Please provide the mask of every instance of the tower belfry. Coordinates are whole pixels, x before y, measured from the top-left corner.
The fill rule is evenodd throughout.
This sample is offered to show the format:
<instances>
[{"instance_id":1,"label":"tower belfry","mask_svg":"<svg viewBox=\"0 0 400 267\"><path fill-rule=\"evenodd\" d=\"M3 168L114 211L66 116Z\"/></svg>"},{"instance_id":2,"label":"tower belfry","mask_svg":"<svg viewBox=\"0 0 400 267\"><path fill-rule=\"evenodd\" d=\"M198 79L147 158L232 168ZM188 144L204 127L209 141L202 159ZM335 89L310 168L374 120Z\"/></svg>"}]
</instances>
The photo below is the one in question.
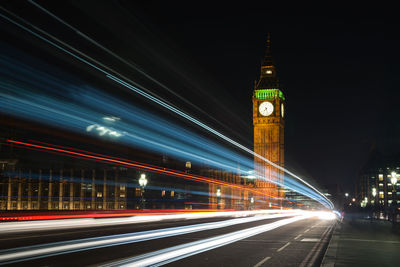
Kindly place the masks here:
<instances>
[{"instance_id":1,"label":"tower belfry","mask_svg":"<svg viewBox=\"0 0 400 267\"><path fill-rule=\"evenodd\" d=\"M284 167L284 118L285 98L281 90L277 76L274 62L271 55L271 42L270 37L268 34L266 53L261 65L260 79L256 81L252 99L253 103L254 148L255 153L279 166ZM256 156L254 158L255 171L258 177L255 182L255 185L258 190L269 197L263 197L262 201L258 201L259 204L257 208L266 208L280 205L280 200L284 195L279 185L283 185L284 173L282 171Z\"/></svg>"}]
</instances>

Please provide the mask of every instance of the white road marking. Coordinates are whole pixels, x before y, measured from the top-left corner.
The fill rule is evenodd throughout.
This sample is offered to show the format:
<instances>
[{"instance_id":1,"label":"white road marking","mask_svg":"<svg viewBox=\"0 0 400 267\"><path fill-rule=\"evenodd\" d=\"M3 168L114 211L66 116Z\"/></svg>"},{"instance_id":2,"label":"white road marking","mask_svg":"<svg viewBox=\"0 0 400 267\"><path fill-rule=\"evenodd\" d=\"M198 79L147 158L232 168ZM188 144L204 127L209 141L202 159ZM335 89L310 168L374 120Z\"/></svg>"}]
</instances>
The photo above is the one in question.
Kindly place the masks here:
<instances>
[{"instance_id":1,"label":"white road marking","mask_svg":"<svg viewBox=\"0 0 400 267\"><path fill-rule=\"evenodd\" d=\"M306 233L311 229L307 229L303 232Z\"/></svg>"},{"instance_id":2,"label":"white road marking","mask_svg":"<svg viewBox=\"0 0 400 267\"><path fill-rule=\"evenodd\" d=\"M289 242L282 247L277 250L277 252L280 252L281 251L291 244L291 242Z\"/></svg>"},{"instance_id":3,"label":"white road marking","mask_svg":"<svg viewBox=\"0 0 400 267\"><path fill-rule=\"evenodd\" d=\"M60 242L51 243L40 245L36 245L18 248L13 250L9 250L5 253L0 253L0 262L5 261L20 261L31 258L36 258L48 256L56 254L61 254L70 253L74 251L80 251L103 247L114 246L121 244L133 243L163 238L202 231L216 229L229 226L246 223L253 221L259 221L265 219L276 218L280 218L288 215L284 214L272 214L260 216L239 218L225 221L207 223L160 229L146 231L89 238ZM287 219L280 220L276 222L264 225L261 225L259 233L265 232L290 223L309 217L313 215L306 215L302 216L298 216ZM253 229L258 229L257 227L248 229L249 233ZM254 235L248 234L249 237Z\"/></svg>"},{"instance_id":4,"label":"white road marking","mask_svg":"<svg viewBox=\"0 0 400 267\"><path fill-rule=\"evenodd\" d=\"M302 236L302 234L300 234L294 238L296 240Z\"/></svg>"},{"instance_id":5,"label":"white road marking","mask_svg":"<svg viewBox=\"0 0 400 267\"><path fill-rule=\"evenodd\" d=\"M116 266L147 266L154 265L158 266L169 263L213 249L236 242L240 240L266 232L291 223L312 217L312 215L303 215L305 216L293 217L294 218L280 220L275 222L241 230L234 232L213 237L193 242L183 244L140 255L125 259L107 263L99 266L109 267ZM290 245L290 241L289 243L284 246ZM285 248L282 246L281 250Z\"/></svg>"},{"instance_id":6,"label":"white road marking","mask_svg":"<svg viewBox=\"0 0 400 267\"><path fill-rule=\"evenodd\" d=\"M260 266L270 259L272 257L267 257L265 258L255 265L252 267L259 267Z\"/></svg>"}]
</instances>

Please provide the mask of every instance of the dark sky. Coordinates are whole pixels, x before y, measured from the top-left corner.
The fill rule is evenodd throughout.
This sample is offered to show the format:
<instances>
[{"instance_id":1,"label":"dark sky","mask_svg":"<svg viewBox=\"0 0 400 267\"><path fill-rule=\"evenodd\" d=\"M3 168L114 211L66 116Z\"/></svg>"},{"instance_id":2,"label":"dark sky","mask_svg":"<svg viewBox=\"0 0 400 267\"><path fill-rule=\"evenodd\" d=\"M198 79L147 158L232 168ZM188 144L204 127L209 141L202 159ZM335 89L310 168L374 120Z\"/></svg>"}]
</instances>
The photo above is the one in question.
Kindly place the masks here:
<instances>
[{"instance_id":1,"label":"dark sky","mask_svg":"<svg viewBox=\"0 0 400 267\"><path fill-rule=\"evenodd\" d=\"M267 33L271 34L272 52L283 91L287 99L285 138L286 167L298 173L314 179L319 184L332 190L338 185L344 190L352 190L359 169L366 160L370 149L373 144L386 153L398 153L400 130L399 115L398 64L393 52L398 48L398 38L391 30L384 18L371 10L340 8L336 10L319 7L313 9L265 5L255 2L219 4L189 1L185 4L168 1L121 1L42 1L38 2L81 31L112 50L125 59L138 65L143 70L195 105L197 108L161 88L154 86L153 90L181 108L247 146L251 147L253 140L251 113L251 99L254 81L259 75L260 64L265 52ZM69 42L98 56L103 57L73 33L69 32L28 3L14 10ZM141 77L124 66L114 63L118 68L131 77ZM80 72L80 66L69 70ZM89 81L96 83L94 76Z\"/></svg>"}]
</instances>

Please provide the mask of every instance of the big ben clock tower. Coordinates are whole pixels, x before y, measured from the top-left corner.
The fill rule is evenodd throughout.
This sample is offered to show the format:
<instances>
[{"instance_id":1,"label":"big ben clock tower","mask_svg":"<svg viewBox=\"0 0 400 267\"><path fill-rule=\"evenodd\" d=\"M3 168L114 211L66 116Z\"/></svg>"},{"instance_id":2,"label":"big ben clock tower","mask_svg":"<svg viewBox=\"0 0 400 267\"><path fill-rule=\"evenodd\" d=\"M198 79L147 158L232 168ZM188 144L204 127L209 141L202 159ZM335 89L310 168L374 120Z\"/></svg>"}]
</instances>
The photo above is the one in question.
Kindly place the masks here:
<instances>
[{"instance_id":1,"label":"big ben clock tower","mask_svg":"<svg viewBox=\"0 0 400 267\"><path fill-rule=\"evenodd\" d=\"M275 67L271 55L271 48L270 39L268 36L266 55L262 64L260 78L256 81L252 99L253 103L254 146L254 152L279 166L284 167L284 117L285 99L283 93L280 89ZM262 194L270 196L258 201L257 208L268 208L281 205L280 199L285 196L279 184L283 184L284 174L282 171L256 156L254 159L255 171L259 176L254 183L256 187Z\"/></svg>"}]
</instances>

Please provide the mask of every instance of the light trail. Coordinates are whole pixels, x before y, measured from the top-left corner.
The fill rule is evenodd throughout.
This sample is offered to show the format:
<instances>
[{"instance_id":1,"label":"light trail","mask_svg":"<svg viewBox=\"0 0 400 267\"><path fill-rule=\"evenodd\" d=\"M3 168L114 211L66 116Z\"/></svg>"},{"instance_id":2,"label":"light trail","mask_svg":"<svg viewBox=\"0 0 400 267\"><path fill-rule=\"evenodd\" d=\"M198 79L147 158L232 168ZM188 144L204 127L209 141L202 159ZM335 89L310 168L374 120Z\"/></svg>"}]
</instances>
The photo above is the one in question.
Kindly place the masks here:
<instances>
[{"instance_id":1,"label":"light trail","mask_svg":"<svg viewBox=\"0 0 400 267\"><path fill-rule=\"evenodd\" d=\"M109 158L103 155L98 154L94 155L87 154L79 152L70 151L65 149L61 149L52 147L13 140L7 140L7 142L19 145L40 149L57 152L74 156L103 162L116 164L122 166L140 169L164 174L185 179L194 181L220 185L243 190L249 191L257 195L263 195L269 197L273 197L269 195L262 193L257 190L235 184L225 182L214 179L208 178L203 176L191 174L187 173L156 166L147 164L146 165L136 162L131 161L127 161L123 159L119 159Z\"/></svg>"},{"instance_id":2,"label":"light trail","mask_svg":"<svg viewBox=\"0 0 400 267\"><path fill-rule=\"evenodd\" d=\"M323 205L333 210L334 206L333 203L322 193L317 189L306 181L288 170L274 163L235 141L217 131L182 111L163 101L128 83L118 78L112 74L81 57L55 43L8 17L0 13L0 16L17 26L34 35L40 39L72 56L76 59L90 66L103 73L106 77L131 90L156 103L190 121L202 128L208 131L248 153L279 169L305 184L316 192L321 197L309 196ZM58 39L21 18L9 11L1 7L2 9L16 17L31 27L44 34L76 52L79 50L73 48L64 42ZM83 56L104 67L104 65L81 52L78 53ZM135 83L128 79L116 71L112 71L126 80L128 80L132 83ZM267 182L273 182L272 180Z\"/></svg>"},{"instance_id":3,"label":"light trail","mask_svg":"<svg viewBox=\"0 0 400 267\"><path fill-rule=\"evenodd\" d=\"M252 168L253 162L240 157L221 147L197 136L185 130L172 126L149 114L136 110L133 112L128 111L129 107L119 105L112 97L108 97L98 94L97 98L86 92L86 95L79 94L77 97L92 109L84 109L80 106L68 104L36 95L12 85L0 83L5 91L11 94L0 94L4 97L0 101L3 107L3 112L8 111L13 115L19 115L31 119L36 118L40 122L47 120L61 127L75 127L78 131L90 124L97 118L102 117L101 113L94 113L98 107L106 108L104 112L111 111L127 115L129 121L126 123L119 122L118 126L124 130L126 137L125 142L133 142L137 146L144 146L149 149L167 149L167 152L175 152L176 157L184 155L206 161L216 166L238 171L237 166L238 161L243 167L248 168L244 173L248 172L247 170ZM296 187L289 186L290 179L286 179L286 187L296 191ZM160 139L161 134L169 136L169 139ZM29 73L29 69L24 72L25 78ZM22 94L25 99L21 99L17 94ZM10 59L7 66L12 67ZM134 131L134 135L129 134L128 131ZM313 192L304 194L311 196ZM202 152L206 149L211 152ZM146 127L144 133L142 127ZM16 69L13 73L18 73ZM171 140L176 137L176 141ZM182 145L182 141L187 143ZM151 131L147 130L150 126ZM196 151L193 147L197 147ZM153 139L148 139L153 136ZM108 99L106 102L104 98ZM129 122L136 124L129 124Z\"/></svg>"},{"instance_id":4,"label":"light trail","mask_svg":"<svg viewBox=\"0 0 400 267\"><path fill-rule=\"evenodd\" d=\"M121 216L126 215L131 216L127 218L103 218L93 215L92 218L84 218L77 216L73 219L64 219L54 220L55 216L49 216L52 220L8 222L0 223L0 233L21 232L26 232L61 229L85 228L124 224L149 223L170 220L186 220L221 217L241 217L270 214L293 214L295 215L305 211L295 210L282 210L278 209L268 210L227 211L215 210L210 210L159 210L143 212L130 212L120 213ZM100 215L104 217L104 213Z\"/></svg>"},{"instance_id":5,"label":"light trail","mask_svg":"<svg viewBox=\"0 0 400 267\"><path fill-rule=\"evenodd\" d=\"M206 112L172 90L167 86L145 72L141 68L135 64L126 60L125 59L101 44L78 29L45 8L32 0L27 1L59 22L63 24L82 37L107 53L116 58L121 62L137 71L142 75L164 89L184 102L199 111L203 114L207 116L219 124L222 124L217 120L215 119ZM113 70L107 67L108 70ZM147 89L143 88L145 90ZM161 97L157 96L159 98ZM128 77L123 77L126 78ZM165 101L167 100L162 100Z\"/></svg>"},{"instance_id":6,"label":"light trail","mask_svg":"<svg viewBox=\"0 0 400 267\"><path fill-rule=\"evenodd\" d=\"M234 232L227 234L217 236L168 248L121 260L99 266L105 267L116 266L158 266L170 263L184 258L210 250L236 242L252 236L256 235L302 220L311 218L315 216L311 211L310 213L287 219L279 220L279 221Z\"/></svg>"},{"instance_id":7,"label":"light trail","mask_svg":"<svg viewBox=\"0 0 400 267\"><path fill-rule=\"evenodd\" d=\"M89 238L38 245L23 247L12 249L0 250L0 263L6 264L46 257L63 254L101 248L120 245L140 242L186 234L202 231L217 229L230 226L264 220L294 216L298 216L302 213L299 211L293 211L275 214L269 214L228 220L217 222L206 223L154 230L132 233ZM96 223L101 225L110 224L107 220ZM155 220L159 220L159 216L153 215ZM140 223L146 221L146 219L139 219ZM119 224L122 220L113 220ZM127 223L133 223L128 220L123 220ZM43 229L48 229L43 224ZM189 213L184 215L188 217ZM46 223L51 225L51 222ZM180 216L174 216L179 218Z\"/></svg>"}]
</instances>

